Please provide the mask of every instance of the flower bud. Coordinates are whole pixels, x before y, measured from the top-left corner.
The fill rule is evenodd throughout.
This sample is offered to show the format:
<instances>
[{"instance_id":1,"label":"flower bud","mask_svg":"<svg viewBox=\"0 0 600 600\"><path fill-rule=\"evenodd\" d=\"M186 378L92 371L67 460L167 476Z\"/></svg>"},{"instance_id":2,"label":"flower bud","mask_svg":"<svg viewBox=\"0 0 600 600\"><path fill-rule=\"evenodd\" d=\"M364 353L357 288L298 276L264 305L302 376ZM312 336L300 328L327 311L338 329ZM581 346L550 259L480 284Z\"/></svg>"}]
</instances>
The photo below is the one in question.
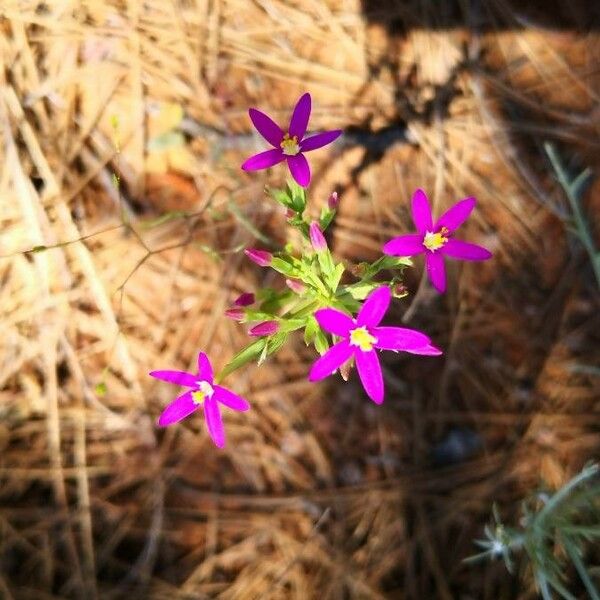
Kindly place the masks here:
<instances>
[{"instance_id":1,"label":"flower bud","mask_svg":"<svg viewBox=\"0 0 600 600\"><path fill-rule=\"evenodd\" d=\"M244 318L244 311L242 308L238 307L233 307L228 309L224 312L224 313L226 317L230 318L236 321L242 321Z\"/></svg>"},{"instance_id":2,"label":"flower bud","mask_svg":"<svg viewBox=\"0 0 600 600\"><path fill-rule=\"evenodd\" d=\"M339 200L338 193L335 191L329 196L328 201L328 207L331 211L336 210L339 204Z\"/></svg>"},{"instance_id":3,"label":"flower bud","mask_svg":"<svg viewBox=\"0 0 600 600\"><path fill-rule=\"evenodd\" d=\"M296 279L286 279L285 282L288 287L294 292L300 295L304 293L306 289L306 286L300 281Z\"/></svg>"},{"instance_id":4,"label":"flower bud","mask_svg":"<svg viewBox=\"0 0 600 600\"><path fill-rule=\"evenodd\" d=\"M270 266L273 257L271 253L267 251L260 250L252 248L248 248L244 250L244 252L248 258L256 264L262 267L266 267Z\"/></svg>"},{"instance_id":5,"label":"flower bud","mask_svg":"<svg viewBox=\"0 0 600 600\"><path fill-rule=\"evenodd\" d=\"M321 231L317 222L313 221L310 226L309 231L310 240L313 247L316 252L321 252L327 249L327 244L322 232Z\"/></svg>"},{"instance_id":6,"label":"flower bud","mask_svg":"<svg viewBox=\"0 0 600 600\"><path fill-rule=\"evenodd\" d=\"M251 305L255 302L255 298L254 294L249 292L245 292L240 295L234 302L234 306L244 307Z\"/></svg>"},{"instance_id":7,"label":"flower bud","mask_svg":"<svg viewBox=\"0 0 600 600\"><path fill-rule=\"evenodd\" d=\"M279 323L276 321L270 320L272 321L265 321L253 327L249 331L249 335L254 336L267 336L271 335L275 333L279 330Z\"/></svg>"}]
</instances>

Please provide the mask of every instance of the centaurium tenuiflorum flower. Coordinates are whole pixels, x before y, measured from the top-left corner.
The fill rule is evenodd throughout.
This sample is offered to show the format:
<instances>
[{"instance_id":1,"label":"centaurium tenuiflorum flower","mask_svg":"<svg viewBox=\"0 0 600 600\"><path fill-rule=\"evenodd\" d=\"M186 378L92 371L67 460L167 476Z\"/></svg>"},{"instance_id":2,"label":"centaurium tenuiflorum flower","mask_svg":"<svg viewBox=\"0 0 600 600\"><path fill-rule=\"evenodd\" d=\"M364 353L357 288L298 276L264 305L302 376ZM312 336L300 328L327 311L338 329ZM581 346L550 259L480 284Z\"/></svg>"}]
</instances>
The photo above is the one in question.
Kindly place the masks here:
<instances>
[{"instance_id":1,"label":"centaurium tenuiflorum flower","mask_svg":"<svg viewBox=\"0 0 600 600\"><path fill-rule=\"evenodd\" d=\"M399 236L386 243L383 248L384 253L389 255L406 257L425 253L426 269L430 280L436 290L440 293L444 293L446 288L446 276L443 256L468 261L480 261L489 259L493 255L487 249L477 245L452 238L455 230L467 220L476 203L475 198L466 198L456 203L449 209L434 223L426 193L420 189L416 189L412 199L412 213L413 219L418 233Z\"/></svg>"},{"instance_id":2,"label":"centaurium tenuiflorum flower","mask_svg":"<svg viewBox=\"0 0 600 600\"><path fill-rule=\"evenodd\" d=\"M276 320L271 320L262 322L256 325L249 330L249 335L258 337L261 336L267 336L271 335L275 333L279 330L279 324Z\"/></svg>"},{"instance_id":3,"label":"centaurium tenuiflorum flower","mask_svg":"<svg viewBox=\"0 0 600 600\"><path fill-rule=\"evenodd\" d=\"M234 306L245 307L254 304L255 300L255 295L250 292L245 292L238 296L234 302Z\"/></svg>"},{"instance_id":4,"label":"centaurium tenuiflorum flower","mask_svg":"<svg viewBox=\"0 0 600 600\"><path fill-rule=\"evenodd\" d=\"M309 235L312 247L317 252L322 252L327 250L327 244L319 225L315 220L309 225Z\"/></svg>"},{"instance_id":5,"label":"centaurium tenuiflorum flower","mask_svg":"<svg viewBox=\"0 0 600 600\"><path fill-rule=\"evenodd\" d=\"M196 374L181 371L165 370L153 371L149 373L152 377L189 388L186 392L175 399L165 408L158 420L158 425L164 427L180 421L202 407L204 411L205 421L211 438L217 447L222 448L225 444L225 434L219 407L219 403L235 411L247 411L250 407L247 401L226 388L214 383L213 369L209 360L205 353L201 352L198 355L198 370Z\"/></svg>"},{"instance_id":6,"label":"centaurium tenuiflorum flower","mask_svg":"<svg viewBox=\"0 0 600 600\"><path fill-rule=\"evenodd\" d=\"M321 328L329 333L343 339L331 347L313 364L309 376L309 381L318 381L332 374L354 356L359 377L368 396L377 404L382 404L384 397L384 386L381 368L376 350L404 351L412 354L431 355L438 355L443 352L432 345L429 337L423 333L412 329L396 327L379 326L389 306L391 299L391 292L387 286L382 286L371 292L364 302L356 318L350 316L334 308L326 308L315 311L315 316Z\"/></svg>"},{"instance_id":7,"label":"centaurium tenuiflorum flower","mask_svg":"<svg viewBox=\"0 0 600 600\"><path fill-rule=\"evenodd\" d=\"M243 163L242 168L247 171L252 171L265 169L280 163L286 160L292 176L300 186L305 187L309 185L311 176L309 164L303 153L320 148L334 141L343 131L333 130L324 132L305 138L311 110L311 97L309 93L305 93L298 101L294 109L287 131L282 130L268 115L254 108L249 109L249 115L255 127L265 140L271 144L273 148L250 157Z\"/></svg>"},{"instance_id":8,"label":"centaurium tenuiflorum flower","mask_svg":"<svg viewBox=\"0 0 600 600\"><path fill-rule=\"evenodd\" d=\"M272 261L273 256L270 252L253 248L248 248L243 251L249 259L259 266L264 267L269 267Z\"/></svg>"}]
</instances>

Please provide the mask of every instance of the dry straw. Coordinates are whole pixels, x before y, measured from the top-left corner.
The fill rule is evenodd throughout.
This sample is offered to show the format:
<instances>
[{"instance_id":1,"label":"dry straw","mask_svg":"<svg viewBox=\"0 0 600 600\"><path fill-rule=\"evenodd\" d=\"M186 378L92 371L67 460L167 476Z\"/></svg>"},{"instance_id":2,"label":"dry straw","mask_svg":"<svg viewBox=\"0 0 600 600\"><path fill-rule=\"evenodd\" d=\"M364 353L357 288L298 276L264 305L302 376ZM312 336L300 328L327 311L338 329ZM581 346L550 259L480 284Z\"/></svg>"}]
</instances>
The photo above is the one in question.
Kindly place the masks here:
<instances>
[{"instance_id":1,"label":"dry straw","mask_svg":"<svg viewBox=\"0 0 600 600\"><path fill-rule=\"evenodd\" d=\"M531 598L533 581L526 571L516 583L495 565L465 566L460 560L470 554L495 501L508 519L518 512L518 501L542 484L557 489L598 451L599 301L586 251L568 232L569 205L541 145L549 140L576 171L598 167L598 32L540 28L500 1L490 14L463 13L451 25L422 5L349 1L220 0L75 2L4 0L0 12L0 165L0 596L7 598L283 598L508 598L515 587ZM266 282L239 250L256 242L276 244L284 218L262 196L269 176L247 176L237 167L261 145L251 134L246 108L254 104L283 119L297 97L308 89L313 95L315 128L348 127L347 141L320 155L311 196L323 204L336 186L341 200L331 245L350 262L373 256L387 239L409 228L408 201L414 187L427 187L438 213L462 196L477 195L480 204L468 237L493 249L496 259L480 268L455 267L448 294L442 300L413 278L402 318L413 326L425 326L447 351L439 365L392 357L383 364L390 397L382 408L370 406L356 385L308 384L306 376L310 359L299 341L258 371L250 367L231 381L254 405L248 416L230 415L227 451L217 452L195 419L162 433L153 424L172 391L146 376L156 366L189 367L201 347L223 364L246 340L243 328L221 315L235 297ZM591 224L598 213L598 185L593 182L581 205ZM482 20L491 26L478 31L465 26Z\"/></svg>"}]
</instances>

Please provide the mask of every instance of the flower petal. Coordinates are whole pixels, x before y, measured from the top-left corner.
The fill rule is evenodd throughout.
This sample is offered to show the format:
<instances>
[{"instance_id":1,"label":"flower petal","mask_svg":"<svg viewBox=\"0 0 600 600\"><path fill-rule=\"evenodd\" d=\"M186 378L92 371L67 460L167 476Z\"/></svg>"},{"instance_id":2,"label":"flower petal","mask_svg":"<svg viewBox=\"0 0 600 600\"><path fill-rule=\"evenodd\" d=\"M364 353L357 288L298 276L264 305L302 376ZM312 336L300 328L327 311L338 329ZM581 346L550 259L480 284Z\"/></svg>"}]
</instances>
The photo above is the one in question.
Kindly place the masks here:
<instances>
[{"instance_id":1,"label":"flower petal","mask_svg":"<svg viewBox=\"0 0 600 600\"><path fill-rule=\"evenodd\" d=\"M384 387L383 378L378 356L374 350L364 352L358 350L355 355L357 369L360 379L367 394L376 404L382 404L384 397Z\"/></svg>"},{"instance_id":2,"label":"flower petal","mask_svg":"<svg viewBox=\"0 0 600 600\"><path fill-rule=\"evenodd\" d=\"M212 385L213 379L213 370L210 362L206 354L202 352L199 352L198 357L198 375L200 379L206 381Z\"/></svg>"},{"instance_id":3,"label":"flower petal","mask_svg":"<svg viewBox=\"0 0 600 600\"><path fill-rule=\"evenodd\" d=\"M302 140L303 136L305 135L311 111L311 97L309 93L305 93L298 101L294 109L290 122L288 130L290 137L297 136L298 140Z\"/></svg>"},{"instance_id":4,"label":"flower petal","mask_svg":"<svg viewBox=\"0 0 600 600\"><path fill-rule=\"evenodd\" d=\"M347 340L344 340L334 345L322 356L314 363L309 374L309 381L318 381L331 375L345 362L353 355L354 350Z\"/></svg>"},{"instance_id":5,"label":"flower petal","mask_svg":"<svg viewBox=\"0 0 600 600\"><path fill-rule=\"evenodd\" d=\"M443 254L453 258L470 261L477 261L486 260L492 257L492 253L485 248L475 244L453 239L449 239L445 245L441 249Z\"/></svg>"},{"instance_id":6,"label":"flower petal","mask_svg":"<svg viewBox=\"0 0 600 600\"><path fill-rule=\"evenodd\" d=\"M149 375L158 379L179 385L190 387L195 387L197 378L193 374L185 372L173 370L157 370L149 373Z\"/></svg>"},{"instance_id":7,"label":"flower petal","mask_svg":"<svg viewBox=\"0 0 600 600\"><path fill-rule=\"evenodd\" d=\"M225 435L221 415L216 401L214 397L215 396L205 399L203 406L204 406L205 419L209 434L215 445L220 448L223 448L225 444Z\"/></svg>"},{"instance_id":8,"label":"flower petal","mask_svg":"<svg viewBox=\"0 0 600 600\"><path fill-rule=\"evenodd\" d=\"M272 149L257 154L250 157L242 164L241 168L246 171L254 171L268 168L277 164L283 161L285 157L281 149Z\"/></svg>"},{"instance_id":9,"label":"flower petal","mask_svg":"<svg viewBox=\"0 0 600 600\"><path fill-rule=\"evenodd\" d=\"M349 331L354 325L352 318L337 309L329 308L325 308L316 311L314 315L321 328L329 333L342 337L349 337Z\"/></svg>"},{"instance_id":10,"label":"flower petal","mask_svg":"<svg viewBox=\"0 0 600 600\"><path fill-rule=\"evenodd\" d=\"M213 386L214 391L213 398L217 401L234 410L243 412L249 410L250 406L246 400L224 387L217 385Z\"/></svg>"},{"instance_id":11,"label":"flower petal","mask_svg":"<svg viewBox=\"0 0 600 600\"><path fill-rule=\"evenodd\" d=\"M426 193L422 189L418 189L413 193L412 204L412 214L415 225L419 233L423 234L427 231L431 231L433 227L431 211Z\"/></svg>"},{"instance_id":12,"label":"flower petal","mask_svg":"<svg viewBox=\"0 0 600 600\"><path fill-rule=\"evenodd\" d=\"M469 216L476 204L476 198L470 197L460 201L455 204L444 213L442 215L435 224L435 230L439 231L442 227L446 227L450 233L457 229Z\"/></svg>"},{"instance_id":13,"label":"flower petal","mask_svg":"<svg viewBox=\"0 0 600 600\"><path fill-rule=\"evenodd\" d=\"M159 418L157 424L161 427L165 427L180 421L196 411L200 406L193 401L191 390L173 400L173 401L164 409Z\"/></svg>"},{"instance_id":14,"label":"flower petal","mask_svg":"<svg viewBox=\"0 0 600 600\"><path fill-rule=\"evenodd\" d=\"M299 154L291 156L287 156L287 161L289 169L293 177L298 184L303 187L307 187L309 185L311 176L310 169L307 159L305 158L303 154Z\"/></svg>"},{"instance_id":15,"label":"flower petal","mask_svg":"<svg viewBox=\"0 0 600 600\"><path fill-rule=\"evenodd\" d=\"M426 252L426 266L428 275L431 282L435 289L440 293L444 293L446 289L446 276L443 255L438 252Z\"/></svg>"},{"instance_id":16,"label":"flower petal","mask_svg":"<svg viewBox=\"0 0 600 600\"><path fill-rule=\"evenodd\" d=\"M342 134L342 130L331 130L314 135L308 138L303 139L300 143L300 149L302 152L306 152L318 149L332 142Z\"/></svg>"},{"instance_id":17,"label":"flower petal","mask_svg":"<svg viewBox=\"0 0 600 600\"><path fill-rule=\"evenodd\" d=\"M412 256L420 254L425 250L423 243L423 234L412 234L408 235L404 235L394 238L385 244L382 251L386 254L394 256Z\"/></svg>"},{"instance_id":18,"label":"flower petal","mask_svg":"<svg viewBox=\"0 0 600 600\"><path fill-rule=\"evenodd\" d=\"M391 299L391 291L387 286L383 286L376 289L370 293L364 302L357 316L356 321L358 326L366 326L376 327L382 320L389 306Z\"/></svg>"},{"instance_id":19,"label":"flower petal","mask_svg":"<svg viewBox=\"0 0 600 600\"><path fill-rule=\"evenodd\" d=\"M254 108L249 108L249 115L255 127L265 140L278 149L284 136L284 133L278 125L266 114Z\"/></svg>"},{"instance_id":20,"label":"flower petal","mask_svg":"<svg viewBox=\"0 0 600 600\"><path fill-rule=\"evenodd\" d=\"M421 348L430 344L430 338L423 333L413 329L397 327L376 327L371 330L372 334L377 340L375 347L380 349L396 351L407 351L410 349Z\"/></svg>"},{"instance_id":21,"label":"flower petal","mask_svg":"<svg viewBox=\"0 0 600 600\"><path fill-rule=\"evenodd\" d=\"M405 351L412 354L434 356L438 356L443 354L442 350L431 344L415 349L406 349Z\"/></svg>"}]
</instances>

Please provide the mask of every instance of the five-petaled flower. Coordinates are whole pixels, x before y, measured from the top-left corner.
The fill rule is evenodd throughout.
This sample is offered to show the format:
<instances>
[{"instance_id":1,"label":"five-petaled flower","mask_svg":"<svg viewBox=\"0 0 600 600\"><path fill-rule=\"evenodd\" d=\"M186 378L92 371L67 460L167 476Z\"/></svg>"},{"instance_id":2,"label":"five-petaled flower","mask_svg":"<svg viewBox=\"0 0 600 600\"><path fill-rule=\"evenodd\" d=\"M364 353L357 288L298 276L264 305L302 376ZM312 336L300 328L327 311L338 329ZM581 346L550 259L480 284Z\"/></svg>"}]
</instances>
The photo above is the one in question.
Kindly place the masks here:
<instances>
[{"instance_id":1,"label":"five-petaled flower","mask_svg":"<svg viewBox=\"0 0 600 600\"><path fill-rule=\"evenodd\" d=\"M367 394L375 403L382 404L384 397L384 386L381 368L376 350L404 351L412 354L431 355L438 355L442 353L439 349L432 345L429 337L418 331L406 328L379 326L389 306L391 299L391 293L388 287L383 286L376 289L369 294L355 319L348 315L334 308L326 308L315 311L315 317L322 329L343 339L334 345L313 364L309 376L309 381L318 381L332 374L350 358L354 357L360 379Z\"/></svg>"},{"instance_id":2,"label":"five-petaled flower","mask_svg":"<svg viewBox=\"0 0 600 600\"><path fill-rule=\"evenodd\" d=\"M475 198L467 198L458 202L448 210L434 223L427 196L423 190L417 188L412 199L412 216L418 233L399 236L386 243L383 248L384 254L406 257L426 253L426 267L429 278L436 290L440 293L444 293L446 288L446 276L443 256L470 261L478 261L490 259L492 254L486 249L478 245L454 239L453 235L455 231L468 218L476 203Z\"/></svg>"},{"instance_id":3,"label":"five-petaled flower","mask_svg":"<svg viewBox=\"0 0 600 600\"><path fill-rule=\"evenodd\" d=\"M205 419L210 436L217 447L222 448L225 444L225 434L219 407L219 403L236 411L247 411L250 407L247 401L224 387L214 384L213 370L208 357L201 351L198 355L198 372L194 374L182 371L166 370L153 371L149 373L152 377L190 388L190 389L171 402L164 410L158 420L158 426L167 426L180 421L203 406Z\"/></svg>"},{"instance_id":4,"label":"five-petaled flower","mask_svg":"<svg viewBox=\"0 0 600 600\"><path fill-rule=\"evenodd\" d=\"M307 138L305 136L311 111L311 97L309 93L305 93L298 101L294 109L287 131L282 130L269 116L254 108L249 109L249 115L255 127L265 140L271 144L274 148L252 156L243 163L242 168L247 171L253 171L268 168L286 160L290 171L293 177L300 186L305 187L309 185L311 176L309 164L303 153L320 148L334 141L343 132L339 130L333 130L320 133Z\"/></svg>"}]
</instances>

